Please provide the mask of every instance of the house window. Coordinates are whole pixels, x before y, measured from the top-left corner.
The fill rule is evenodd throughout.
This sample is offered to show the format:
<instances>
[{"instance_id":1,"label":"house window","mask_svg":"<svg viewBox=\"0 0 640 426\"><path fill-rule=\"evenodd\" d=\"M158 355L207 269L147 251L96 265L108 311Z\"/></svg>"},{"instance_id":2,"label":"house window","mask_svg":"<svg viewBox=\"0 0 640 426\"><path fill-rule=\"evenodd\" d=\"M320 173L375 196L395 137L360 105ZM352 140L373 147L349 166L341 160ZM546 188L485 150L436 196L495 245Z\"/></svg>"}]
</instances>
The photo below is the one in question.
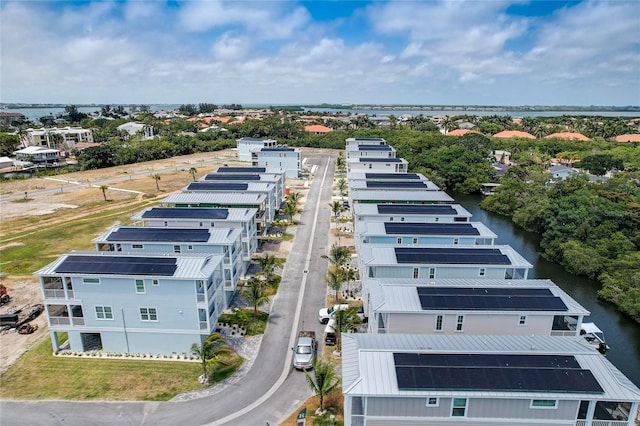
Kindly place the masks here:
<instances>
[{"instance_id":1,"label":"house window","mask_svg":"<svg viewBox=\"0 0 640 426\"><path fill-rule=\"evenodd\" d=\"M398 237L400 238L397 238L397 244L402 244L402 238Z\"/></svg>"},{"instance_id":2,"label":"house window","mask_svg":"<svg viewBox=\"0 0 640 426\"><path fill-rule=\"evenodd\" d=\"M518 325L522 326L526 325L527 321L527 316L525 315L520 315Z\"/></svg>"},{"instance_id":3,"label":"house window","mask_svg":"<svg viewBox=\"0 0 640 426\"><path fill-rule=\"evenodd\" d=\"M394 217L390 217L390 221L394 221Z\"/></svg>"},{"instance_id":4,"label":"house window","mask_svg":"<svg viewBox=\"0 0 640 426\"><path fill-rule=\"evenodd\" d=\"M142 307L144 308L140 308L140 317L141 321L157 321L157 310L156 308L146 307Z\"/></svg>"},{"instance_id":5,"label":"house window","mask_svg":"<svg viewBox=\"0 0 640 426\"><path fill-rule=\"evenodd\" d=\"M429 279L435 279L436 271L436 269L434 268L430 268L429 271Z\"/></svg>"},{"instance_id":6,"label":"house window","mask_svg":"<svg viewBox=\"0 0 640 426\"><path fill-rule=\"evenodd\" d=\"M174 253L181 253L181 247L178 245L174 245L173 249L174 251Z\"/></svg>"},{"instance_id":7,"label":"house window","mask_svg":"<svg viewBox=\"0 0 640 426\"><path fill-rule=\"evenodd\" d=\"M479 276L483 277L484 276L486 275L486 268L480 268L479 271Z\"/></svg>"},{"instance_id":8,"label":"house window","mask_svg":"<svg viewBox=\"0 0 640 426\"><path fill-rule=\"evenodd\" d=\"M210 227L215 227L215 223L213 222L211 222L210 225Z\"/></svg>"},{"instance_id":9,"label":"house window","mask_svg":"<svg viewBox=\"0 0 640 426\"><path fill-rule=\"evenodd\" d=\"M436 320L435 331L442 331L443 327L443 315L437 315Z\"/></svg>"},{"instance_id":10,"label":"house window","mask_svg":"<svg viewBox=\"0 0 640 426\"><path fill-rule=\"evenodd\" d=\"M459 238L455 238L454 237L453 242L454 245L458 245L459 243Z\"/></svg>"},{"instance_id":11,"label":"house window","mask_svg":"<svg viewBox=\"0 0 640 426\"><path fill-rule=\"evenodd\" d=\"M159 284L159 280L157 279L153 279L152 281L152 285L154 286L158 286Z\"/></svg>"},{"instance_id":12,"label":"house window","mask_svg":"<svg viewBox=\"0 0 640 426\"><path fill-rule=\"evenodd\" d=\"M452 410L451 415L455 417L465 417L466 415L467 399L465 398L455 398L453 399Z\"/></svg>"},{"instance_id":13,"label":"house window","mask_svg":"<svg viewBox=\"0 0 640 426\"><path fill-rule=\"evenodd\" d=\"M168 226L168 222L166 221L164 221L164 226L167 227Z\"/></svg>"},{"instance_id":14,"label":"house window","mask_svg":"<svg viewBox=\"0 0 640 426\"><path fill-rule=\"evenodd\" d=\"M418 243L418 239L417 238L413 238L413 244L417 244Z\"/></svg>"},{"instance_id":15,"label":"house window","mask_svg":"<svg viewBox=\"0 0 640 426\"><path fill-rule=\"evenodd\" d=\"M439 217L435 217L435 222L439 222Z\"/></svg>"},{"instance_id":16,"label":"house window","mask_svg":"<svg viewBox=\"0 0 640 426\"><path fill-rule=\"evenodd\" d=\"M136 289L136 293L145 293L145 287L144 280L137 280L139 279L135 280Z\"/></svg>"},{"instance_id":17,"label":"house window","mask_svg":"<svg viewBox=\"0 0 640 426\"><path fill-rule=\"evenodd\" d=\"M459 315L457 316L456 331L463 331L463 327L464 317L463 315Z\"/></svg>"},{"instance_id":18,"label":"house window","mask_svg":"<svg viewBox=\"0 0 640 426\"><path fill-rule=\"evenodd\" d=\"M113 319L112 307L110 306L95 306L96 318L96 319L101 320L109 320Z\"/></svg>"},{"instance_id":19,"label":"house window","mask_svg":"<svg viewBox=\"0 0 640 426\"><path fill-rule=\"evenodd\" d=\"M405 221L405 217L401 217L401 222L404 222Z\"/></svg>"},{"instance_id":20,"label":"house window","mask_svg":"<svg viewBox=\"0 0 640 426\"><path fill-rule=\"evenodd\" d=\"M132 248L135 249L143 249L143 245L141 244L132 244Z\"/></svg>"},{"instance_id":21,"label":"house window","mask_svg":"<svg viewBox=\"0 0 640 426\"><path fill-rule=\"evenodd\" d=\"M538 408L549 409L553 409L557 408L557 405L558 401L556 400L538 399L534 399L532 400L531 401L530 408Z\"/></svg>"},{"instance_id":22,"label":"house window","mask_svg":"<svg viewBox=\"0 0 640 426\"><path fill-rule=\"evenodd\" d=\"M199 222L199 227L203 227L203 222Z\"/></svg>"},{"instance_id":23,"label":"house window","mask_svg":"<svg viewBox=\"0 0 640 426\"><path fill-rule=\"evenodd\" d=\"M192 251L193 249L193 245L188 245L188 251Z\"/></svg>"},{"instance_id":24,"label":"house window","mask_svg":"<svg viewBox=\"0 0 640 426\"><path fill-rule=\"evenodd\" d=\"M83 280L82 280L84 284L98 284L100 283L100 279L98 278L83 278Z\"/></svg>"},{"instance_id":25,"label":"house window","mask_svg":"<svg viewBox=\"0 0 640 426\"><path fill-rule=\"evenodd\" d=\"M419 268L413 268L413 277L414 279L419 278Z\"/></svg>"},{"instance_id":26,"label":"house window","mask_svg":"<svg viewBox=\"0 0 640 426\"><path fill-rule=\"evenodd\" d=\"M439 399L436 397L428 397L426 403L427 407L438 407L439 405Z\"/></svg>"}]
</instances>

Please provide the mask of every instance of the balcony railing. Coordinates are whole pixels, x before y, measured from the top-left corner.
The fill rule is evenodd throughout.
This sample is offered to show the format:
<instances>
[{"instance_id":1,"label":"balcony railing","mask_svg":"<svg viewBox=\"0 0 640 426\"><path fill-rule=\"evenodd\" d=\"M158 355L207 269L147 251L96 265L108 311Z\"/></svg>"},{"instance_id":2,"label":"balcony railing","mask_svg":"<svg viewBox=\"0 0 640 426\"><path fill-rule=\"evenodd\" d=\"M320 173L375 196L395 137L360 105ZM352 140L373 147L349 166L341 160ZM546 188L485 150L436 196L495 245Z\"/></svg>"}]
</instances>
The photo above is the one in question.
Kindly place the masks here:
<instances>
[{"instance_id":1,"label":"balcony railing","mask_svg":"<svg viewBox=\"0 0 640 426\"><path fill-rule=\"evenodd\" d=\"M569 337L577 335L575 330L552 330L551 332L551 336L569 336Z\"/></svg>"},{"instance_id":2,"label":"balcony railing","mask_svg":"<svg viewBox=\"0 0 640 426\"><path fill-rule=\"evenodd\" d=\"M205 294L203 293L197 293L197 302L205 302Z\"/></svg>"},{"instance_id":3,"label":"balcony railing","mask_svg":"<svg viewBox=\"0 0 640 426\"><path fill-rule=\"evenodd\" d=\"M74 325L85 325L85 321L83 317L72 317L73 326Z\"/></svg>"},{"instance_id":4,"label":"balcony railing","mask_svg":"<svg viewBox=\"0 0 640 426\"><path fill-rule=\"evenodd\" d=\"M199 322L200 330L206 330L208 329L208 325L207 321L201 321Z\"/></svg>"},{"instance_id":5,"label":"balcony railing","mask_svg":"<svg viewBox=\"0 0 640 426\"><path fill-rule=\"evenodd\" d=\"M592 420L591 423L592 426L624 426L628 425L628 421L606 420ZM576 426L586 426L587 424L587 420L579 420L576 422Z\"/></svg>"},{"instance_id":6,"label":"balcony railing","mask_svg":"<svg viewBox=\"0 0 640 426\"><path fill-rule=\"evenodd\" d=\"M45 298L64 299L66 298L65 291L64 289L46 289L44 290L45 296Z\"/></svg>"},{"instance_id":7,"label":"balcony railing","mask_svg":"<svg viewBox=\"0 0 640 426\"><path fill-rule=\"evenodd\" d=\"M51 317L49 318L50 324L51 326L60 325L70 325L70 318L68 317Z\"/></svg>"}]
</instances>

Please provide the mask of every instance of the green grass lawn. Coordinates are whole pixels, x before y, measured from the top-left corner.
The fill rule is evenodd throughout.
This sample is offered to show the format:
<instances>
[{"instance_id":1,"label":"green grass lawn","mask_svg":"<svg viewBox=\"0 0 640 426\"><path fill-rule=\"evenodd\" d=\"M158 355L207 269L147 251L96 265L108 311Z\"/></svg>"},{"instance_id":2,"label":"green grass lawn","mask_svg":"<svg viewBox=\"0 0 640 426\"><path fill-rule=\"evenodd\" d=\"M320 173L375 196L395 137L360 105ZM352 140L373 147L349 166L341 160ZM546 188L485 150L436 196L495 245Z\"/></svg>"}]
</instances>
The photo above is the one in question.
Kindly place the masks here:
<instances>
[{"instance_id":1,"label":"green grass lawn","mask_svg":"<svg viewBox=\"0 0 640 426\"><path fill-rule=\"evenodd\" d=\"M202 368L200 362L142 361L111 359L73 358L53 357L50 339L46 338L22 357L0 377L0 398L11 399L122 400L146 400L167 401L179 393L204 388L197 380ZM235 370L239 364L234 362Z\"/></svg>"}]
</instances>

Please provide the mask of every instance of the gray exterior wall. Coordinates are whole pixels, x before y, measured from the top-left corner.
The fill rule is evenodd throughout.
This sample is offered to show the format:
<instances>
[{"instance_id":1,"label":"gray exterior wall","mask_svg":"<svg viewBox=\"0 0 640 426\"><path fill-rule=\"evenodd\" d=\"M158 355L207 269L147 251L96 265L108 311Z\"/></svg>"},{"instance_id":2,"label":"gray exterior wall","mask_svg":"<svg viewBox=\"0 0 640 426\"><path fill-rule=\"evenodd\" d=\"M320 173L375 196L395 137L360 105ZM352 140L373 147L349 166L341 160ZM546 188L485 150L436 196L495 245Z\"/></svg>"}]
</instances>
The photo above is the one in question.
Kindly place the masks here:
<instances>
[{"instance_id":1,"label":"gray exterior wall","mask_svg":"<svg viewBox=\"0 0 640 426\"><path fill-rule=\"evenodd\" d=\"M486 238L476 237L448 236L417 236L395 235L388 235L386 236L376 236L362 237L361 241L364 243L375 244L389 244L397 246L406 245L462 245L460 246L476 245L476 241L483 243L478 245L490 245L492 241ZM458 239L457 243L453 240ZM367 242L363 241L368 238Z\"/></svg>"},{"instance_id":2,"label":"gray exterior wall","mask_svg":"<svg viewBox=\"0 0 640 426\"><path fill-rule=\"evenodd\" d=\"M459 265L457 266L435 266L435 278L472 278L495 279L505 279L506 268L503 266L473 266ZM413 278L414 267L419 268L419 274L417 278L430 278L429 273L429 269L433 266L423 265L389 265L387 266L369 266L367 272L366 276L373 278ZM485 275L480 277L480 268L485 267Z\"/></svg>"},{"instance_id":3,"label":"gray exterior wall","mask_svg":"<svg viewBox=\"0 0 640 426\"><path fill-rule=\"evenodd\" d=\"M424 214L420 215L388 215L376 214L372 215L366 214L368 215L358 215L356 218L356 230L359 222L407 222L428 223L443 222L441 223L462 222L468 222L468 218L464 216L446 215L448 216L440 215L428 215ZM458 220L454 220L457 216Z\"/></svg>"},{"instance_id":4,"label":"gray exterior wall","mask_svg":"<svg viewBox=\"0 0 640 426\"><path fill-rule=\"evenodd\" d=\"M281 168L285 170L287 178L297 178L300 176L302 169L301 152L298 150L294 151L254 151L252 154L252 166L271 168Z\"/></svg>"}]
</instances>

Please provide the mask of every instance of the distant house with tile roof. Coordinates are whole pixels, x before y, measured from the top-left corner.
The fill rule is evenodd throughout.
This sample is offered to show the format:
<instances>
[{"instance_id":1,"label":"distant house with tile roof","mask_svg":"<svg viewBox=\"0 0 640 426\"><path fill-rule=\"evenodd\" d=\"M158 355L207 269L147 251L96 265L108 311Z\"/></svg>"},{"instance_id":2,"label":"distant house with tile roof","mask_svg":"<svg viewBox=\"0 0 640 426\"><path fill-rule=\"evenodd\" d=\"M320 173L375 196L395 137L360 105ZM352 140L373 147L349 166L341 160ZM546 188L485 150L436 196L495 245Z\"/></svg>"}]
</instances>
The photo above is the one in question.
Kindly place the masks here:
<instances>
[{"instance_id":1,"label":"distant house with tile roof","mask_svg":"<svg viewBox=\"0 0 640 426\"><path fill-rule=\"evenodd\" d=\"M462 136L470 132L470 130L466 129L456 129L451 131L446 134L448 136Z\"/></svg>"},{"instance_id":2,"label":"distant house with tile roof","mask_svg":"<svg viewBox=\"0 0 640 426\"><path fill-rule=\"evenodd\" d=\"M570 140L589 141L590 139L586 136L580 133L572 132L557 132L559 133L554 133L544 137L546 138L544 139L554 139L552 138Z\"/></svg>"},{"instance_id":3,"label":"distant house with tile roof","mask_svg":"<svg viewBox=\"0 0 640 426\"><path fill-rule=\"evenodd\" d=\"M500 138L511 138L516 137L521 138L536 139L536 137L527 132L511 130L507 130L500 132L493 135L493 137Z\"/></svg>"},{"instance_id":4,"label":"distant house with tile roof","mask_svg":"<svg viewBox=\"0 0 640 426\"><path fill-rule=\"evenodd\" d=\"M616 136L613 141L620 142L640 142L640 134L624 134L622 135Z\"/></svg>"},{"instance_id":5,"label":"distant house with tile roof","mask_svg":"<svg viewBox=\"0 0 640 426\"><path fill-rule=\"evenodd\" d=\"M317 135L324 134L331 132L333 130L328 127L321 125L306 125L304 129L306 132L313 133Z\"/></svg>"}]
</instances>

